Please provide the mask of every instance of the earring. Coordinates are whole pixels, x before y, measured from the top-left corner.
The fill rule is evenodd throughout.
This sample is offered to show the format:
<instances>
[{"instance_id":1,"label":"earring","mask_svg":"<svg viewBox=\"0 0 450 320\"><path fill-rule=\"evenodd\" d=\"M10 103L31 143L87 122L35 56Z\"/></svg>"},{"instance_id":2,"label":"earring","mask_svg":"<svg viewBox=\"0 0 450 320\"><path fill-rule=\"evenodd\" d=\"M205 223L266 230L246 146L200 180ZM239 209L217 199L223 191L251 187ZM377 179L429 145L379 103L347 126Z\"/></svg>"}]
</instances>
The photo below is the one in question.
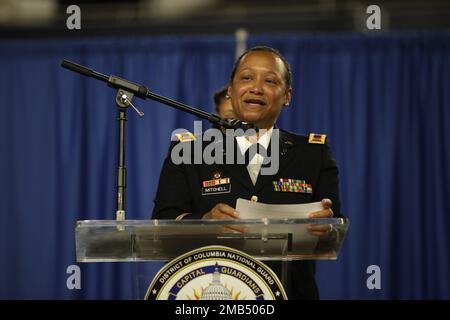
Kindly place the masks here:
<instances>
[{"instance_id":1,"label":"earring","mask_svg":"<svg viewBox=\"0 0 450 320\"><path fill-rule=\"evenodd\" d=\"M230 99L230 97L227 93L225 96L226 99Z\"/></svg>"}]
</instances>

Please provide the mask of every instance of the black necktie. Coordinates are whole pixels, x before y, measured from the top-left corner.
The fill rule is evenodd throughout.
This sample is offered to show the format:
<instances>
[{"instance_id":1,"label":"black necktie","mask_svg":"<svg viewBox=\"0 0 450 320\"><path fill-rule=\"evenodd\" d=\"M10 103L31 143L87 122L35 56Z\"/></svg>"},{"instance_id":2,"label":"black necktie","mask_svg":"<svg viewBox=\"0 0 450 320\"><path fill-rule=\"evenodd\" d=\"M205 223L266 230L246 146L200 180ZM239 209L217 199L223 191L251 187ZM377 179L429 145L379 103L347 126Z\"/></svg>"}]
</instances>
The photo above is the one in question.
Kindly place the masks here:
<instances>
[{"instance_id":1,"label":"black necktie","mask_svg":"<svg viewBox=\"0 0 450 320\"><path fill-rule=\"evenodd\" d=\"M266 158L268 155L267 150L262 144L258 143L254 143L248 148L244 155L245 163L246 167L247 166L256 154L260 154L263 158Z\"/></svg>"}]
</instances>

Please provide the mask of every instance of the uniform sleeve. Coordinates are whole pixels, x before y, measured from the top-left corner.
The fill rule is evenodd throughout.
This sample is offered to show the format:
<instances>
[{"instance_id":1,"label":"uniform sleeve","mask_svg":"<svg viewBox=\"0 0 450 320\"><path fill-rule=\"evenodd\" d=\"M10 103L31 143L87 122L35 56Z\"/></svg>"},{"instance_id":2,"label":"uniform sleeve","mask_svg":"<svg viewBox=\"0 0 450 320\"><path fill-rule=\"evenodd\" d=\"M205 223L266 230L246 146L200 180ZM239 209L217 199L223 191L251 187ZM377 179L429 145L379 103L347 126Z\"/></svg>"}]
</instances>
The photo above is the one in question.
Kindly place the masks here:
<instances>
[{"instance_id":1,"label":"uniform sleeve","mask_svg":"<svg viewBox=\"0 0 450 320\"><path fill-rule=\"evenodd\" d=\"M335 217L343 217L340 211L339 183L338 168L335 159L333 159L330 148L328 144L323 144L324 147L322 153L322 163L319 175L318 183L316 187L316 193L315 191L314 201L320 201L324 198L329 198L332 202L332 209Z\"/></svg>"},{"instance_id":2,"label":"uniform sleeve","mask_svg":"<svg viewBox=\"0 0 450 320\"><path fill-rule=\"evenodd\" d=\"M156 196L154 200L154 209L152 215L152 219L174 219L181 214L189 212L190 213L192 209L189 186L187 181L185 164L175 165L171 159L171 152L174 145L173 143L169 149L169 153L164 162L160 175Z\"/></svg>"}]
</instances>

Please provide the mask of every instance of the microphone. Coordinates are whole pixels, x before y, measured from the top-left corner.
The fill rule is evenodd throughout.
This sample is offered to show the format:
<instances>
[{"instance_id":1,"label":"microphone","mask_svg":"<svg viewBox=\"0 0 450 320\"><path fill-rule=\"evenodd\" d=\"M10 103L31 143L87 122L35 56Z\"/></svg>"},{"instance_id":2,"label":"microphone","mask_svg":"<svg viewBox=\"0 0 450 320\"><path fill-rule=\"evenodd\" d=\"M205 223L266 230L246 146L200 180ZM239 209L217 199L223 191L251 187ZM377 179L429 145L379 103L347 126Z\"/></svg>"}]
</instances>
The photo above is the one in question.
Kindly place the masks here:
<instances>
[{"instance_id":1,"label":"microphone","mask_svg":"<svg viewBox=\"0 0 450 320\"><path fill-rule=\"evenodd\" d=\"M237 119L224 119L215 114L211 114L208 120L216 126L216 127L226 129L241 129L245 131L249 129L253 129L258 130L258 128L252 123L247 122Z\"/></svg>"}]
</instances>

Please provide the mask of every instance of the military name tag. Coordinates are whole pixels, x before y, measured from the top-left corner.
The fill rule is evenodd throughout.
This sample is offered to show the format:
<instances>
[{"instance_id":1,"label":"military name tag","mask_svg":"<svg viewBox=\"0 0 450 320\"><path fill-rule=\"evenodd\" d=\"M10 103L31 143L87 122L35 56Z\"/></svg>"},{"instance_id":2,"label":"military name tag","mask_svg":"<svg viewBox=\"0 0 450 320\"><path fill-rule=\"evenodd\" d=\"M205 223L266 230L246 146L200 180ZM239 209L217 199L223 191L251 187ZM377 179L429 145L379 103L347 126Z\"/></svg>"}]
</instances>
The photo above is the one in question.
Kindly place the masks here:
<instances>
[{"instance_id":1,"label":"military name tag","mask_svg":"<svg viewBox=\"0 0 450 320\"><path fill-rule=\"evenodd\" d=\"M230 178L219 178L221 179L216 179L205 181L203 181L202 191L202 195L212 195L217 194L230 193L231 191L231 185Z\"/></svg>"}]
</instances>

